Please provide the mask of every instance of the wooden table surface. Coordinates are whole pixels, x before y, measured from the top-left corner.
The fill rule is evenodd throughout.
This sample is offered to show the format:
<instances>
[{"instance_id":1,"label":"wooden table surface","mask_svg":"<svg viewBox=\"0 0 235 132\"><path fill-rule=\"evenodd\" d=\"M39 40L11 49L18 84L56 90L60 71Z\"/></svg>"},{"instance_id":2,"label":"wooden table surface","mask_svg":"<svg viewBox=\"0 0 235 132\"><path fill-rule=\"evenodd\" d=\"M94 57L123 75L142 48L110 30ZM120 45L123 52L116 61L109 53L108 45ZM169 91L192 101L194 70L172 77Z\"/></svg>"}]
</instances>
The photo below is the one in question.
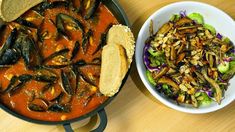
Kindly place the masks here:
<instances>
[{"instance_id":1,"label":"wooden table surface","mask_svg":"<svg viewBox=\"0 0 235 132\"><path fill-rule=\"evenodd\" d=\"M225 132L230 131L235 131L235 102L231 103L230 105L223 109L216 112L211 113L207 114L197 115L182 113L167 107L152 97L146 89L142 83L138 75L135 65L133 65L130 76L127 81L125 85L120 93L111 104L106 107L106 111L108 116L108 123L107 127L105 131L110 132L136 132L151 131L155 132L160 131L176 131L174 132L183 131L187 131L194 132L201 131L212 132L221 131ZM135 35L137 36L139 30L142 25L149 15L158 9L170 3L178 1L179 0L119 0L121 4L126 12L132 25L132 29ZM0 131L3 132L3 131L7 132L11 131L20 132L26 131L51 132L64 131L61 126L48 126L35 124L26 122L16 118L12 116L1 110L0 113ZM227 13L235 19L235 0L199 0L199 1L211 4L221 9ZM83 124L79 123L80 124L74 124L76 128L76 126L80 126ZM85 129L79 130L81 131Z\"/></svg>"}]
</instances>

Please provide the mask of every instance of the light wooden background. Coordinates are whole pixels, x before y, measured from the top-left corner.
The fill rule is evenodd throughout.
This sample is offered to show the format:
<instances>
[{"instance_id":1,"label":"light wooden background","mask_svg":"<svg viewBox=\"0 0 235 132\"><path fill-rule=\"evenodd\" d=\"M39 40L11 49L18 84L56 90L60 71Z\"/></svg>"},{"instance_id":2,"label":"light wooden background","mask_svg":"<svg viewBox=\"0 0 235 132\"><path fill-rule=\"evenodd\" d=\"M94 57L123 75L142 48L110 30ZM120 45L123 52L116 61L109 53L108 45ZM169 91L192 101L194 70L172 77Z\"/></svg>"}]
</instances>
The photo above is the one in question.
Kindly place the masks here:
<instances>
[{"instance_id":1,"label":"light wooden background","mask_svg":"<svg viewBox=\"0 0 235 132\"><path fill-rule=\"evenodd\" d=\"M135 66L132 66L131 74L125 85L119 95L115 99L106 109L108 117L108 125L105 131L110 132L156 132L160 131L162 132L166 131L183 132L196 132L200 131L211 132L235 132L235 102L223 109L209 114L197 115L187 114L176 111L165 106L163 104L156 100L148 93L140 80ZM170 3L178 1L179 0L119 0L121 4L126 12L132 25L133 32L137 35L140 28L149 15L158 9ZM36 131L41 132L52 132L63 131L63 128L60 126L51 126L39 125L26 122L16 118L12 116L1 110L0 113L0 131L3 132L3 131L7 132L11 131L16 132ZM235 0L197 0L199 1L211 4L221 9L227 13L235 19ZM81 126L81 123L75 125Z\"/></svg>"}]
</instances>

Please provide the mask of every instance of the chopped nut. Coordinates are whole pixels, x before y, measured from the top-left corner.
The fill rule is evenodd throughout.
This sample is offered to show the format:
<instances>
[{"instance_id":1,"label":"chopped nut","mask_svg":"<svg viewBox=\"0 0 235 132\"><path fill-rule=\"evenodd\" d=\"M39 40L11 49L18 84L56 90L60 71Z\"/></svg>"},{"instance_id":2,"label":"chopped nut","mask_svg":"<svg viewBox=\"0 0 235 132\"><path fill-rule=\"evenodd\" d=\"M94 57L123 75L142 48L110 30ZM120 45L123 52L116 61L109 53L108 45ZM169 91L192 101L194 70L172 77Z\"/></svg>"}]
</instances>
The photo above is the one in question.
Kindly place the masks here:
<instances>
[{"instance_id":1,"label":"chopped nut","mask_svg":"<svg viewBox=\"0 0 235 132\"><path fill-rule=\"evenodd\" d=\"M205 36L206 34L207 38L212 39L213 37L209 31L207 30L205 30Z\"/></svg>"},{"instance_id":2,"label":"chopped nut","mask_svg":"<svg viewBox=\"0 0 235 132\"><path fill-rule=\"evenodd\" d=\"M226 45L222 45L221 47L221 51L224 52L226 52L228 48L228 46Z\"/></svg>"},{"instance_id":3,"label":"chopped nut","mask_svg":"<svg viewBox=\"0 0 235 132\"><path fill-rule=\"evenodd\" d=\"M176 46L180 44L182 42L178 41L174 44L172 45L175 46Z\"/></svg>"},{"instance_id":4,"label":"chopped nut","mask_svg":"<svg viewBox=\"0 0 235 132\"><path fill-rule=\"evenodd\" d=\"M188 92L188 89L185 85L181 84L180 83L179 87L181 90L186 92L187 90Z\"/></svg>"},{"instance_id":5,"label":"chopped nut","mask_svg":"<svg viewBox=\"0 0 235 132\"><path fill-rule=\"evenodd\" d=\"M169 39L167 38L169 37L164 37L163 40L164 45L167 41Z\"/></svg>"},{"instance_id":6,"label":"chopped nut","mask_svg":"<svg viewBox=\"0 0 235 132\"><path fill-rule=\"evenodd\" d=\"M195 89L193 88L189 88L187 92L188 94L193 95L195 93Z\"/></svg>"},{"instance_id":7,"label":"chopped nut","mask_svg":"<svg viewBox=\"0 0 235 132\"><path fill-rule=\"evenodd\" d=\"M187 74L190 73L190 68L189 68L185 70L186 75Z\"/></svg>"},{"instance_id":8,"label":"chopped nut","mask_svg":"<svg viewBox=\"0 0 235 132\"><path fill-rule=\"evenodd\" d=\"M162 48L166 48L166 46L168 45L164 44L163 43Z\"/></svg>"},{"instance_id":9,"label":"chopped nut","mask_svg":"<svg viewBox=\"0 0 235 132\"><path fill-rule=\"evenodd\" d=\"M185 95L180 94L177 99L177 100L179 103L183 103L185 99Z\"/></svg>"},{"instance_id":10,"label":"chopped nut","mask_svg":"<svg viewBox=\"0 0 235 132\"><path fill-rule=\"evenodd\" d=\"M192 62L190 63L196 66L197 64L198 66L198 61L193 59L194 60L189 61Z\"/></svg>"}]
</instances>

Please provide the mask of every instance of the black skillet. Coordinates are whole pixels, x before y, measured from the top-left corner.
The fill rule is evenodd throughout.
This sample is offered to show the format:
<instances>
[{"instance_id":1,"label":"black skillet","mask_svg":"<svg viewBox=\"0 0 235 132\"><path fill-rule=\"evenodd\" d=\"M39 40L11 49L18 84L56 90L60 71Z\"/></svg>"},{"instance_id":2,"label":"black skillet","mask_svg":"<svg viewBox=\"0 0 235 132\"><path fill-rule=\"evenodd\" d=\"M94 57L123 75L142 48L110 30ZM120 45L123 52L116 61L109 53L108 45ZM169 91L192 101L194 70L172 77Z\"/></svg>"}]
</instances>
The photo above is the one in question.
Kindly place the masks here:
<instances>
[{"instance_id":1,"label":"black skillet","mask_svg":"<svg viewBox=\"0 0 235 132\"><path fill-rule=\"evenodd\" d=\"M112 97L107 99L104 103L94 110L80 117L74 119L63 121L58 121L54 122L44 121L32 119L28 117L21 115L15 112L2 104L0 104L0 108L12 115L26 121L33 123L48 125L63 125L64 128L66 132L73 132L73 130L71 126L71 123L77 122L85 119L91 117L95 116L97 113L100 119L100 123L99 126L92 132L102 132L106 128L107 122L107 118L106 113L104 108L116 97L118 93L116 95ZM125 26L130 26L128 19L124 11L120 5L117 1L118 0L102 0L102 2L113 14L116 17L120 24L127 25ZM122 82L122 84L120 88L122 88L127 79L127 78L129 74L129 70Z\"/></svg>"}]
</instances>

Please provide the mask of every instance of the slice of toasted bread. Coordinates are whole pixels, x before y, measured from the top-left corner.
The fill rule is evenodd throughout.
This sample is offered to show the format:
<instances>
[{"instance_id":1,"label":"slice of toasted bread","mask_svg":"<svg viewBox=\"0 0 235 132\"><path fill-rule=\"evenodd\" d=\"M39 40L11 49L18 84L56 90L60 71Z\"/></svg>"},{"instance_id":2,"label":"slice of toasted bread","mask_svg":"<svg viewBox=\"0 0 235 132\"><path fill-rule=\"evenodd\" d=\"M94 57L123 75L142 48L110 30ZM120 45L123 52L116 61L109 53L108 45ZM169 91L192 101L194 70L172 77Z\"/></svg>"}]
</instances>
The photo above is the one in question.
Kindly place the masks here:
<instances>
[{"instance_id":1,"label":"slice of toasted bread","mask_svg":"<svg viewBox=\"0 0 235 132\"><path fill-rule=\"evenodd\" d=\"M121 45L125 48L128 61L129 67L130 65L131 64L134 53L135 43L134 36L130 29L126 26L120 25L115 25L111 27L108 33L107 40L107 44L117 44Z\"/></svg>"},{"instance_id":2,"label":"slice of toasted bread","mask_svg":"<svg viewBox=\"0 0 235 132\"><path fill-rule=\"evenodd\" d=\"M124 48L120 45L107 45L103 48L102 53L102 57L101 72L99 85L100 87L100 92L105 95L110 97L116 94L119 90L119 88L122 82L122 80L125 75L128 68L127 67L127 60L125 56L125 52Z\"/></svg>"},{"instance_id":3,"label":"slice of toasted bread","mask_svg":"<svg viewBox=\"0 0 235 132\"><path fill-rule=\"evenodd\" d=\"M8 22L12 21L16 19L26 12L28 10L38 4L42 2L44 0L0 0L0 16L4 21Z\"/></svg>"}]
</instances>

